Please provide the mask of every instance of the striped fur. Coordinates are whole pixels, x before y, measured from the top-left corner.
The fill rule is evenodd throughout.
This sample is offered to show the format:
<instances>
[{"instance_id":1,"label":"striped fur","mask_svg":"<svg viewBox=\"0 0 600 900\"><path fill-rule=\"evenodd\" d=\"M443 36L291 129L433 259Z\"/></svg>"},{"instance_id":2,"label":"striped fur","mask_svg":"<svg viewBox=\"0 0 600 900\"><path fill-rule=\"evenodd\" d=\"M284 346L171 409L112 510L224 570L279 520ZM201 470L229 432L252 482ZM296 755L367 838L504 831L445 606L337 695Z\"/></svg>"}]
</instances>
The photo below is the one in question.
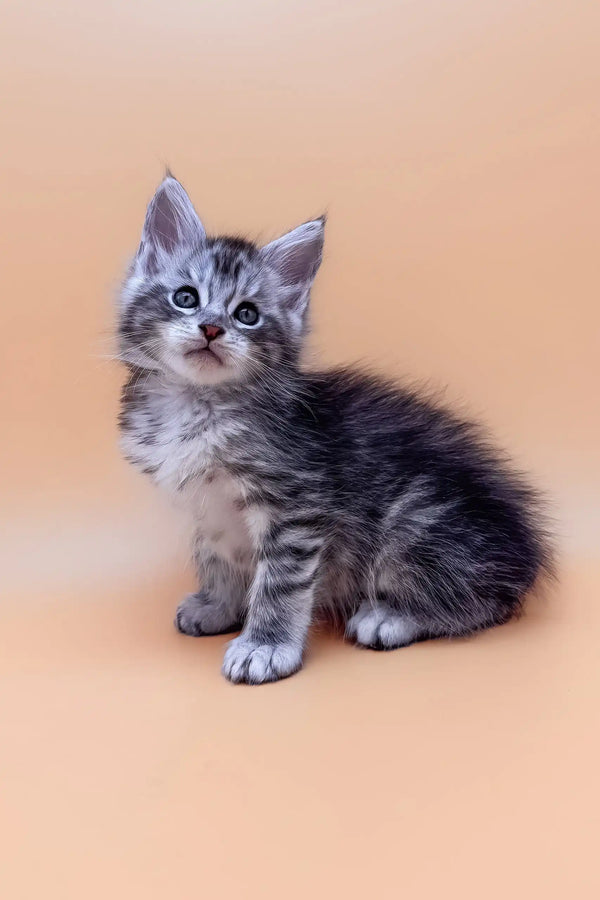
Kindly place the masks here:
<instances>
[{"instance_id":1,"label":"striped fur","mask_svg":"<svg viewBox=\"0 0 600 900\"><path fill-rule=\"evenodd\" d=\"M421 396L352 370L305 372L300 364L310 289L321 259L324 221L309 222L262 249L241 239L208 238L181 185L168 176L149 207L141 245L122 291L119 331L121 357L129 368L120 417L124 452L131 462L191 509L196 524L195 557L202 588L179 604L175 622L181 632L197 636L243 629L226 650L223 672L233 682L261 683L285 677L300 668L309 625L321 613L344 623L349 640L374 649L390 649L431 637L466 635L508 620L518 612L526 593L550 562L536 493L492 450L476 428ZM199 305L192 309L177 309L173 296L183 285L196 291ZM260 317L251 327L235 318L240 303L252 303ZM210 344L201 327L211 324L222 331Z\"/></svg>"}]
</instances>

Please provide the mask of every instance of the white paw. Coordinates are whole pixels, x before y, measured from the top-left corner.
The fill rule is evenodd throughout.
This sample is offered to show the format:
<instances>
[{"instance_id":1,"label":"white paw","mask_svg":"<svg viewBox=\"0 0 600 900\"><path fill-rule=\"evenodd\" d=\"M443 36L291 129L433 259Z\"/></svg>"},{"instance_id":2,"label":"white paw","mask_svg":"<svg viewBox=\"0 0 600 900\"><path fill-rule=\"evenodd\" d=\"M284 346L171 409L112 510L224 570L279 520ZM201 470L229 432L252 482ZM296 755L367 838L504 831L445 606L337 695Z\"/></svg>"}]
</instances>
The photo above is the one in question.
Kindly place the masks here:
<instances>
[{"instance_id":1,"label":"white paw","mask_svg":"<svg viewBox=\"0 0 600 900\"><path fill-rule=\"evenodd\" d=\"M212 599L203 590L196 593L190 594L179 604L175 617L175 627L183 634L194 636L200 636L220 634L237 630L241 626L235 619L234 612L224 604Z\"/></svg>"},{"instance_id":2,"label":"white paw","mask_svg":"<svg viewBox=\"0 0 600 900\"><path fill-rule=\"evenodd\" d=\"M408 645L414 641L419 633L419 629L411 620L389 608L369 605L365 605L360 607L356 614L346 624L346 636L361 646L379 650L386 650Z\"/></svg>"},{"instance_id":3,"label":"white paw","mask_svg":"<svg viewBox=\"0 0 600 900\"><path fill-rule=\"evenodd\" d=\"M272 645L260 644L241 635L230 643L225 654L222 671L229 680L236 683L259 684L278 680L286 677L297 671L302 666L302 648L291 644L276 644Z\"/></svg>"}]
</instances>

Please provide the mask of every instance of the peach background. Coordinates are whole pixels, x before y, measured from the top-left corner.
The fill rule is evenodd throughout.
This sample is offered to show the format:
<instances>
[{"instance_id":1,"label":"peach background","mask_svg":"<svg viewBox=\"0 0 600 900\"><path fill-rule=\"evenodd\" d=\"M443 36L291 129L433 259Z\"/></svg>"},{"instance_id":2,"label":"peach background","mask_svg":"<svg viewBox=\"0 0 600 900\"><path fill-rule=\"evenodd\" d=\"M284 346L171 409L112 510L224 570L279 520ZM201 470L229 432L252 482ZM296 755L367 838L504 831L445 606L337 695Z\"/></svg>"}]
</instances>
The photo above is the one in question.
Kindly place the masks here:
<instances>
[{"instance_id":1,"label":"peach background","mask_svg":"<svg viewBox=\"0 0 600 900\"><path fill-rule=\"evenodd\" d=\"M448 897L598 897L598 533L598 454L599 6L584 0L420 0L142 2L4 1L0 55L4 123L0 175L3 298L1 303L3 552L0 627L2 806L0 864L6 900L93 898ZM368 654L319 634L312 641L305 671L289 681L259 689L233 688L218 675L225 638L197 641L176 635L170 623L177 598L193 581L177 516L118 458L115 418L121 371L109 360L112 298L165 161L185 183L210 230L233 230L268 238L327 208L326 260L314 294L315 349L326 362L362 359L391 374L426 379L489 423L495 435L552 495L562 551L560 585L521 621L468 642L424 644L393 654Z\"/></svg>"}]
</instances>

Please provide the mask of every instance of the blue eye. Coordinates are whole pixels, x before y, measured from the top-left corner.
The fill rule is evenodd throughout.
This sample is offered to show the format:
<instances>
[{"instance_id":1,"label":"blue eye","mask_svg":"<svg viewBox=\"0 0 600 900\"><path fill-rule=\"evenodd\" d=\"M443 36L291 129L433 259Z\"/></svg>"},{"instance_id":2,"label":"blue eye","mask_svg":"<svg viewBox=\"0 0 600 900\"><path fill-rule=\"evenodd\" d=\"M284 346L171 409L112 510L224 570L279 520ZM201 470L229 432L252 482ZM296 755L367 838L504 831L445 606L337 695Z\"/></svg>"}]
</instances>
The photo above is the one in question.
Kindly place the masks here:
<instances>
[{"instance_id":1,"label":"blue eye","mask_svg":"<svg viewBox=\"0 0 600 900\"><path fill-rule=\"evenodd\" d=\"M176 291L173 296L172 301L175 306L184 309L192 309L199 306L199 296L197 291L194 287L188 286L183 286Z\"/></svg>"},{"instance_id":2,"label":"blue eye","mask_svg":"<svg viewBox=\"0 0 600 900\"><path fill-rule=\"evenodd\" d=\"M233 315L242 325L251 326L257 324L259 317L258 309L252 303L244 302L239 305L234 311Z\"/></svg>"}]
</instances>

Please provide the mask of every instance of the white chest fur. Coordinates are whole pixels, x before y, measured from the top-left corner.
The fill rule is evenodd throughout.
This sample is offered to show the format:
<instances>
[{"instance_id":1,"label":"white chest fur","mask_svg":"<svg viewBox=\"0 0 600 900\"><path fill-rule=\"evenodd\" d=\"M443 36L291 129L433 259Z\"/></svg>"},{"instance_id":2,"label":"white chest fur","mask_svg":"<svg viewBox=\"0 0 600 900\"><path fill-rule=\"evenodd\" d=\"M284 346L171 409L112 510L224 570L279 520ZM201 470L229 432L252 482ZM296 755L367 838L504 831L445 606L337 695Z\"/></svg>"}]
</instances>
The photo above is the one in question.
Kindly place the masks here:
<instances>
[{"instance_id":1,"label":"white chest fur","mask_svg":"<svg viewBox=\"0 0 600 900\"><path fill-rule=\"evenodd\" d=\"M239 429L235 417L198 402L192 402L188 397L163 391L159 385L156 390L146 393L147 402L129 412L122 439L123 448L127 456L141 469L151 473L156 484L164 489L191 514L203 552L216 554L234 565L245 568L251 565L263 522L261 516L246 509L244 501L244 485L225 471L220 460L227 457L228 443Z\"/></svg>"},{"instance_id":2,"label":"white chest fur","mask_svg":"<svg viewBox=\"0 0 600 900\"><path fill-rule=\"evenodd\" d=\"M241 484L222 471L216 471L195 483L190 482L189 498L197 529L198 539L202 543L204 550L223 558L235 566L246 568L251 566L255 548L255 542L244 501L243 490Z\"/></svg>"}]
</instances>

